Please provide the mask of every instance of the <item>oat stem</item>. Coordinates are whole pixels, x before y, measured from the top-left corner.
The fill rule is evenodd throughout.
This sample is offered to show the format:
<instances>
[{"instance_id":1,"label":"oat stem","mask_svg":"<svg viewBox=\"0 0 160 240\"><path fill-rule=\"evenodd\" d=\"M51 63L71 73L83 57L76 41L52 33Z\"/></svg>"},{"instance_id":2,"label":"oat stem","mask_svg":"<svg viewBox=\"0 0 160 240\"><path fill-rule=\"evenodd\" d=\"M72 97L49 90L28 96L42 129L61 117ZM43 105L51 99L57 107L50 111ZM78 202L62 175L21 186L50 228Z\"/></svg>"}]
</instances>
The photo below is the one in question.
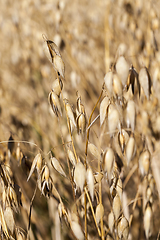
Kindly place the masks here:
<instances>
[{"instance_id":1,"label":"oat stem","mask_svg":"<svg viewBox=\"0 0 160 240\"><path fill-rule=\"evenodd\" d=\"M103 83L102 90L98 99L91 113L88 124L87 137L86 143L85 156L85 166L86 164L86 160L88 152L88 146L89 136L91 121L92 117L95 110L102 96L103 92L104 85Z\"/></svg>"},{"instance_id":2,"label":"oat stem","mask_svg":"<svg viewBox=\"0 0 160 240\"><path fill-rule=\"evenodd\" d=\"M91 209L94 220L96 226L99 236L101 236L101 233L96 221L96 219L93 207L91 200L86 187L84 189L89 202Z\"/></svg>"}]
</instances>

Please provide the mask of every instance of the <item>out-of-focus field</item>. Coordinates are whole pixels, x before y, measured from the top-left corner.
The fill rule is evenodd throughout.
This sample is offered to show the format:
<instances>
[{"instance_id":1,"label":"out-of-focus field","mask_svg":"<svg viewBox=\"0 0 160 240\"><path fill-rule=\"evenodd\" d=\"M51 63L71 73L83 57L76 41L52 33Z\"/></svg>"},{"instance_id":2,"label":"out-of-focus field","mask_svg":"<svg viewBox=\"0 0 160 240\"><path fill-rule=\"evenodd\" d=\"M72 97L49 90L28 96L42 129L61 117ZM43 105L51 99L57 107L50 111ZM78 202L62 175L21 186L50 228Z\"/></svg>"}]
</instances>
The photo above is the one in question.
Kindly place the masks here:
<instances>
[{"instance_id":1,"label":"out-of-focus field","mask_svg":"<svg viewBox=\"0 0 160 240\"><path fill-rule=\"evenodd\" d=\"M64 137L64 143L70 141L64 110L61 123L53 114L48 101L48 95L52 88L52 84L56 77L55 71L45 55L43 34L56 43L62 55L65 65L65 79L63 89L63 98L67 98L75 109L77 96L80 94L88 119L97 101L101 91L105 75L116 61L119 55L123 55L129 64L134 66L138 72L143 66L147 67L150 73L152 82L152 92L150 101L143 100L140 105L140 111L137 112L136 131L146 135L153 151L159 158L160 122L160 19L159 13L160 1L151 1L137 0L133 1L121 0L113 1L106 0L79 1L63 0L59 1L53 0L20 0L22 1L0 0L0 131L0 149L1 163L7 154L8 140L11 134L15 142L14 153L19 142L26 160L24 165L13 164L13 176L16 184L20 185L23 195L21 212L15 215L16 225L27 231L29 209L35 186L34 176L27 183L27 178L31 164L39 150L45 160L49 165L50 149L57 158L62 160L62 164L67 172L67 162L62 143L61 133ZM30 239L60 239L59 231L62 239L74 239L73 233L67 233L68 229L63 222L61 231L57 213L57 201L52 199L46 200L38 189L33 205ZM67 207L73 205L73 200L71 188L68 180L61 177L51 168L53 180ZM145 239L143 225L138 219L141 219L140 202L134 214L131 230L130 239ZM154 224L153 239L157 238L160 227L159 215L160 191L158 195L157 186L154 193L155 203L153 200ZM75 135L75 143L77 154L84 158L85 144ZM127 191L133 201L137 190L132 184L139 182L136 178L135 182L129 182ZM99 119L91 135L91 139L98 147ZM98 107L93 114L95 118L99 113ZM109 139L106 137L106 148L109 144ZM110 210L105 208L106 217ZM137 137L137 143L143 141ZM143 150L137 147L139 153ZM105 141L102 146L105 150ZM104 195L104 201L108 196ZM158 170L160 174L160 163ZM106 206L110 205L108 200ZM98 234L95 238L91 239L98 239Z\"/></svg>"}]
</instances>

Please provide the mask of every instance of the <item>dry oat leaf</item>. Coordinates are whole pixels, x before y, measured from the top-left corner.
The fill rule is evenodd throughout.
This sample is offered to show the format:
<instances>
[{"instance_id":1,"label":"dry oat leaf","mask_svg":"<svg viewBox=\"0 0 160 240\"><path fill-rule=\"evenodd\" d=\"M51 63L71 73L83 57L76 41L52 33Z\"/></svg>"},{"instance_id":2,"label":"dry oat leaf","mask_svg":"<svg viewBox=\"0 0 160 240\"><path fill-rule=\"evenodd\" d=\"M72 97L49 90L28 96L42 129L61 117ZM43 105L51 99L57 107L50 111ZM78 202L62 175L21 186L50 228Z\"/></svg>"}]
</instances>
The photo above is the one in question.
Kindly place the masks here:
<instances>
[{"instance_id":1,"label":"dry oat leaf","mask_svg":"<svg viewBox=\"0 0 160 240\"><path fill-rule=\"evenodd\" d=\"M61 117L62 115L62 114L60 102L59 98L53 90L49 93L49 102L53 111L58 118L60 114Z\"/></svg>"},{"instance_id":2,"label":"dry oat leaf","mask_svg":"<svg viewBox=\"0 0 160 240\"><path fill-rule=\"evenodd\" d=\"M113 233L114 225L115 221L113 212L111 211L108 216L108 224L110 232Z\"/></svg>"},{"instance_id":3,"label":"dry oat leaf","mask_svg":"<svg viewBox=\"0 0 160 240\"><path fill-rule=\"evenodd\" d=\"M100 153L97 147L93 144L89 142L88 145L88 149L93 156L97 159L100 159Z\"/></svg>"},{"instance_id":4,"label":"dry oat leaf","mask_svg":"<svg viewBox=\"0 0 160 240\"><path fill-rule=\"evenodd\" d=\"M87 183L89 191L89 192L91 196L92 202L94 199L94 178L93 173L91 168L89 167L87 170L87 175L86 173L87 179Z\"/></svg>"},{"instance_id":5,"label":"dry oat leaf","mask_svg":"<svg viewBox=\"0 0 160 240\"><path fill-rule=\"evenodd\" d=\"M122 95L122 84L118 76L116 75L118 74L114 74L113 79L113 91L115 96L117 97L121 97Z\"/></svg>"},{"instance_id":6,"label":"dry oat leaf","mask_svg":"<svg viewBox=\"0 0 160 240\"><path fill-rule=\"evenodd\" d=\"M7 226L11 233L12 234L13 234L15 226L15 220L14 222L13 212L11 208L10 207L6 207L6 209L4 211L4 218Z\"/></svg>"},{"instance_id":7,"label":"dry oat leaf","mask_svg":"<svg viewBox=\"0 0 160 240\"><path fill-rule=\"evenodd\" d=\"M7 239L9 239L10 238L7 227L4 217L4 216L1 204L0 205L0 219L1 227L3 231L3 232Z\"/></svg>"},{"instance_id":8,"label":"dry oat leaf","mask_svg":"<svg viewBox=\"0 0 160 240\"><path fill-rule=\"evenodd\" d=\"M110 96L114 95L113 94L113 74L111 70L107 73L106 74L104 78L104 80L105 84Z\"/></svg>"},{"instance_id":9,"label":"dry oat leaf","mask_svg":"<svg viewBox=\"0 0 160 240\"><path fill-rule=\"evenodd\" d=\"M141 153L139 160L139 168L142 175L143 176L147 174L148 174L149 169L150 165L150 154L148 150L145 150L145 151Z\"/></svg>"},{"instance_id":10,"label":"dry oat leaf","mask_svg":"<svg viewBox=\"0 0 160 240\"><path fill-rule=\"evenodd\" d=\"M81 162L80 162L76 164L74 172L74 182L76 183L77 187L79 187L81 191L82 192L83 192L83 188L85 183L86 177L86 170L84 166Z\"/></svg>"},{"instance_id":11,"label":"dry oat leaf","mask_svg":"<svg viewBox=\"0 0 160 240\"><path fill-rule=\"evenodd\" d=\"M78 240L84 240L84 235L80 226L76 221L71 221L71 228L75 236Z\"/></svg>"},{"instance_id":12,"label":"dry oat leaf","mask_svg":"<svg viewBox=\"0 0 160 240\"><path fill-rule=\"evenodd\" d=\"M129 165L130 162L134 157L136 153L136 144L135 140L133 136L131 136L128 141L126 147L126 154L127 164Z\"/></svg>"},{"instance_id":13,"label":"dry oat leaf","mask_svg":"<svg viewBox=\"0 0 160 240\"><path fill-rule=\"evenodd\" d=\"M151 92L151 79L147 68L145 67L144 67L140 70L139 75L139 80L145 94L148 100L149 100L149 99Z\"/></svg>"},{"instance_id":14,"label":"dry oat leaf","mask_svg":"<svg viewBox=\"0 0 160 240\"><path fill-rule=\"evenodd\" d=\"M65 107L67 115L70 120L74 125L76 128L76 123L74 114L72 108L67 99L65 99Z\"/></svg>"},{"instance_id":15,"label":"dry oat leaf","mask_svg":"<svg viewBox=\"0 0 160 240\"><path fill-rule=\"evenodd\" d=\"M106 98L105 96L101 102L100 107L100 125L101 127L107 115L107 109L109 105L110 102L108 97L106 95Z\"/></svg>"},{"instance_id":16,"label":"dry oat leaf","mask_svg":"<svg viewBox=\"0 0 160 240\"><path fill-rule=\"evenodd\" d=\"M52 87L53 91L55 92L58 97L59 97L63 88L63 83L60 77L58 78L53 82Z\"/></svg>"},{"instance_id":17,"label":"dry oat leaf","mask_svg":"<svg viewBox=\"0 0 160 240\"><path fill-rule=\"evenodd\" d=\"M117 61L116 66L116 70L118 75L121 80L123 86L127 85L126 84L129 71L129 66L127 62L123 56L120 56Z\"/></svg>"},{"instance_id":18,"label":"dry oat leaf","mask_svg":"<svg viewBox=\"0 0 160 240\"><path fill-rule=\"evenodd\" d=\"M35 157L32 164L29 174L29 176L28 176L27 180L28 182L35 169L37 164L38 159L41 158L41 154L39 152Z\"/></svg>"},{"instance_id":19,"label":"dry oat leaf","mask_svg":"<svg viewBox=\"0 0 160 240\"><path fill-rule=\"evenodd\" d=\"M52 157L51 160L52 167L59 173L64 177L66 177L66 175L61 165L58 160L54 157Z\"/></svg>"},{"instance_id":20,"label":"dry oat leaf","mask_svg":"<svg viewBox=\"0 0 160 240\"><path fill-rule=\"evenodd\" d=\"M104 170L103 168L104 172L107 172L107 175L110 183L112 174L115 158L114 153L115 152L111 149L113 148L108 148L105 153L104 156L103 164L104 168Z\"/></svg>"},{"instance_id":21,"label":"dry oat leaf","mask_svg":"<svg viewBox=\"0 0 160 240\"><path fill-rule=\"evenodd\" d=\"M73 152L69 149L67 149L67 154L70 161L75 168L76 165L76 160Z\"/></svg>"},{"instance_id":22,"label":"dry oat leaf","mask_svg":"<svg viewBox=\"0 0 160 240\"><path fill-rule=\"evenodd\" d=\"M114 197L112 206L114 215L115 216L115 220L117 221L121 214L121 210L122 211L120 198L118 194L117 193L115 197Z\"/></svg>"},{"instance_id":23,"label":"dry oat leaf","mask_svg":"<svg viewBox=\"0 0 160 240\"><path fill-rule=\"evenodd\" d=\"M146 237L148 240L151 236L153 232L153 211L152 213L151 203L149 202L147 202L144 214L144 228Z\"/></svg>"},{"instance_id":24,"label":"dry oat leaf","mask_svg":"<svg viewBox=\"0 0 160 240\"><path fill-rule=\"evenodd\" d=\"M118 110L111 104L110 103L108 110L108 126L111 137L114 134L116 129L118 128L119 130L121 129L120 118Z\"/></svg>"},{"instance_id":25,"label":"dry oat leaf","mask_svg":"<svg viewBox=\"0 0 160 240\"><path fill-rule=\"evenodd\" d=\"M133 100L129 100L127 104L126 113L127 126L129 129L130 125L133 133L135 129L136 110L135 103Z\"/></svg>"},{"instance_id":26,"label":"dry oat leaf","mask_svg":"<svg viewBox=\"0 0 160 240\"><path fill-rule=\"evenodd\" d=\"M102 203L99 203L96 208L96 212L95 215L97 224L99 224L99 223L101 219L102 217L103 219L104 213L104 208Z\"/></svg>"},{"instance_id":27,"label":"dry oat leaf","mask_svg":"<svg viewBox=\"0 0 160 240\"><path fill-rule=\"evenodd\" d=\"M119 239L127 240L128 239L129 231L129 224L127 219L123 216L118 223L118 233Z\"/></svg>"}]
</instances>

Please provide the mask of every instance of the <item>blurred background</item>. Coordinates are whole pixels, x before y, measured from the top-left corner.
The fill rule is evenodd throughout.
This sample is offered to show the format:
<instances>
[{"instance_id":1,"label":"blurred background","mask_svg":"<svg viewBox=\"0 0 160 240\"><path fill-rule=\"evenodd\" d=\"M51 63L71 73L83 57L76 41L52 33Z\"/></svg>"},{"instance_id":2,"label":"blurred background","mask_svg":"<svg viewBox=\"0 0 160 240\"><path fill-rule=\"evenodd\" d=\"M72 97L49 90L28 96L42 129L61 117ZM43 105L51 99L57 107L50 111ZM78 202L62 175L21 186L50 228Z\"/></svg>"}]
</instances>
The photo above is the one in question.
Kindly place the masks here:
<instances>
[{"instance_id":1,"label":"blurred background","mask_svg":"<svg viewBox=\"0 0 160 240\"><path fill-rule=\"evenodd\" d=\"M159 106L159 98L158 94L160 88L158 74L154 83L155 73L159 67L160 61L160 46L159 17L160 1L128 0L94 0L90 1L86 0L60 0L20 0L0 0L0 117L0 141L7 141L11 134L16 142L28 141L30 143L21 143L21 148L31 162L40 147L44 158L48 158L48 152L52 149L57 156L64 157L63 149L60 138L60 131L58 127L58 121L53 115L48 102L48 95L52 88L52 84L56 77L53 67L45 55L43 33L49 39L55 42L59 48L65 63L65 79L63 92L63 96L76 106L77 91L82 98L82 101L85 107L87 116L89 116L100 94L104 80L104 77L116 60L119 55L124 55L128 63L133 65L139 73L141 66L147 66L153 80L153 89L157 95L156 96L157 106ZM44 199L37 199L37 207L41 202L43 210L39 208L37 216L41 216L39 220L41 231L42 239L50 239L50 228L51 222L47 222L48 208ZM66 119L62 123L62 130L66 142L68 132L67 130ZM7 143L3 142L0 146L1 157L7 149ZM160 113L159 107L157 107L157 112L150 112L153 119L153 123ZM25 189L30 199L33 193L31 186ZM155 131L159 136L160 128L157 123ZM24 187L25 184L28 172L24 180ZM45 221L46 226L42 226Z\"/></svg>"}]
</instances>

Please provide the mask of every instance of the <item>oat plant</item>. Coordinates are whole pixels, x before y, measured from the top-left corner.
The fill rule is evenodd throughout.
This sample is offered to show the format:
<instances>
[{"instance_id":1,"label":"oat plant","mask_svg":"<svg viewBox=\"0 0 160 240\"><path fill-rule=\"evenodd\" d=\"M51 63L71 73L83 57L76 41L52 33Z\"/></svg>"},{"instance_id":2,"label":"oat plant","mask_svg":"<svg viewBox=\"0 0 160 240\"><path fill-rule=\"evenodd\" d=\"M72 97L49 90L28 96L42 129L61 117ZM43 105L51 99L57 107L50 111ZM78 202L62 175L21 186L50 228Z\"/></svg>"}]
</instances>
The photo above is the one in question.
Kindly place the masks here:
<instances>
[{"instance_id":1,"label":"oat plant","mask_svg":"<svg viewBox=\"0 0 160 240\"><path fill-rule=\"evenodd\" d=\"M86 112L86 106L79 92L75 93L75 102L70 102L70 99L63 98L63 92L68 80L65 76L65 65L59 50L54 42L43 35L46 53L56 73L56 77L48 94L48 101L54 116L57 120L59 128L60 143L63 147L62 159L54 153L54 146L47 155L37 147L37 153L28 167L26 156L21 148L21 142L17 143L11 135L8 141L7 154L1 158L0 169L0 217L1 239L42 239L38 227L38 220L35 224L38 230L32 229L32 223L36 214L34 207L35 196L39 193L45 197L48 205L54 207L54 212L49 213L54 222L56 239L100 239L105 240L132 239L134 229L137 221L143 235L147 239L158 239L158 234L154 227L154 218L155 210L159 204L158 193L160 196L159 177L156 171L159 158L159 152L153 149L153 138L150 132L138 126L140 121L148 128L150 119L143 106L152 106L154 102L154 91L152 85L152 79L146 66L142 66L139 73L132 63L131 66L123 55L118 55L114 63L104 77L104 82L96 102L90 112ZM24 166L29 168L27 179L27 184L34 180L35 187L26 211L24 213L25 204L23 192L17 184L16 171L21 171L20 166ZM15 214L23 215L24 227L19 227L15 221ZM64 134L63 127L64 122L67 127L67 133ZM68 187L68 194L63 194ZM58 180L54 180L58 174Z\"/></svg>"}]
</instances>

